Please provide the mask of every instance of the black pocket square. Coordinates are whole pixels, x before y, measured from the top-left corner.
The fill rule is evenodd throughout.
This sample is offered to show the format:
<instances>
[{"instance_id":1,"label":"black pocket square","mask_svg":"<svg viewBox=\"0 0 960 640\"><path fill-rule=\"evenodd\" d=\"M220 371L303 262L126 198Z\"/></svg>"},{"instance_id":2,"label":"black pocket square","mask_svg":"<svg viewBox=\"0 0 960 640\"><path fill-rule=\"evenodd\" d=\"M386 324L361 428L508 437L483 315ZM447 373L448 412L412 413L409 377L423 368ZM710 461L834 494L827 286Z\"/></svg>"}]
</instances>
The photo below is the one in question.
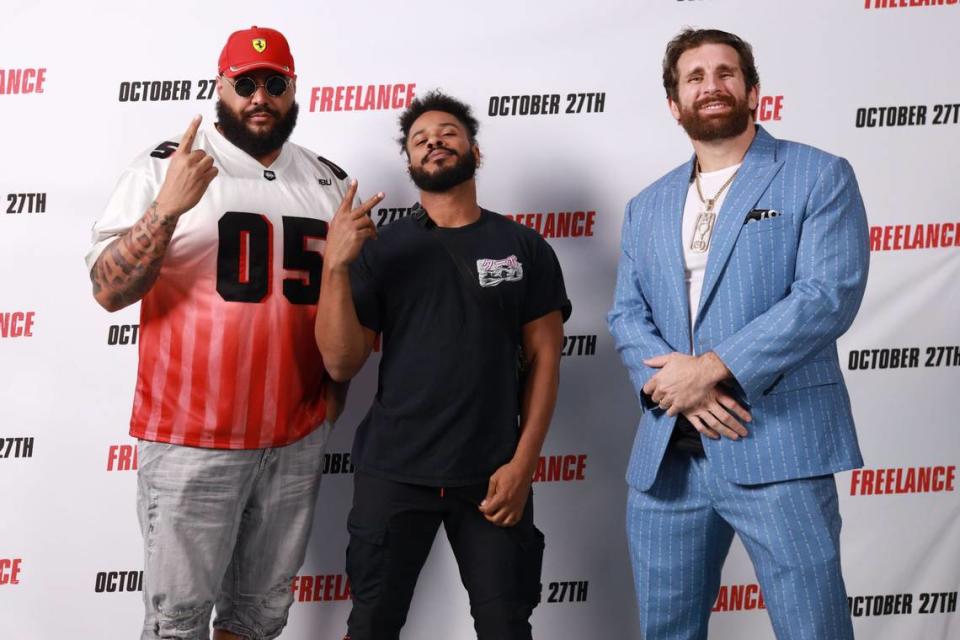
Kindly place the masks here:
<instances>
[{"instance_id":1,"label":"black pocket square","mask_svg":"<svg viewBox=\"0 0 960 640\"><path fill-rule=\"evenodd\" d=\"M775 218L781 216L782 213L773 209L755 209L750 211L744 220L744 224Z\"/></svg>"}]
</instances>

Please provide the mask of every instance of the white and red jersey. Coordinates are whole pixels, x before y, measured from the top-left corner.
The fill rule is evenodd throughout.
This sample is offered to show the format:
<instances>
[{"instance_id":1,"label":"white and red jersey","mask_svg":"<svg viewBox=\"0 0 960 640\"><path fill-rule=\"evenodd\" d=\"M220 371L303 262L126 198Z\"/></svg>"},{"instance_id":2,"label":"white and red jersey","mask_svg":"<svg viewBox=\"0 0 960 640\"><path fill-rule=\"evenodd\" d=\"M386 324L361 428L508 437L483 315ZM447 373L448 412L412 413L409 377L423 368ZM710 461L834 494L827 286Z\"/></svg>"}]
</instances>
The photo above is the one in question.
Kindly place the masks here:
<instances>
[{"instance_id":1,"label":"white and red jersey","mask_svg":"<svg viewBox=\"0 0 960 640\"><path fill-rule=\"evenodd\" d=\"M281 446L307 435L325 419L325 372L313 333L327 226L346 191L345 173L333 164L288 141L269 169L227 140L213 127L198 132L193 146L212 156L219 172L198 204L179 219L156 282L141 301L138 374L131 421L132 437L183 445L233 449ZM94 244L86 258L90 269L107 246L139 220L158 194L177 143L165 142L138 158L123 174L100 220L94 226Z\"/></svg>"}]
</instances>

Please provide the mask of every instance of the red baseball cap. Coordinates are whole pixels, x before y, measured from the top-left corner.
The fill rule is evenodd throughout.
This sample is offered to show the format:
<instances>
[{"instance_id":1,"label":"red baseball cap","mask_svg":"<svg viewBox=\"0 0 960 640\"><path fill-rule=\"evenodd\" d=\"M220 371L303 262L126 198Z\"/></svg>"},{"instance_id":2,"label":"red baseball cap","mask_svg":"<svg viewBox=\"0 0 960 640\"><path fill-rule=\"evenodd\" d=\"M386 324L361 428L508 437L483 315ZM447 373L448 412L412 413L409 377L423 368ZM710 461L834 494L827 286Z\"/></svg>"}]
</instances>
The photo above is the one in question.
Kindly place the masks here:
<instances>
[{"instance_id":1,"label":"red baseball cap","mask_svg":"<svg viewBox=\"0 0 960 640\"><path fill-rule=\"evenodd\" d=\"M232 78L245 72L262 68L272 69L292 78L296 78L294 62L287 40L280 32L273 29L254 26L249 29L237 31L230 35L220 55L218 69L220 74Z\"/></svg>"}]
</instances>

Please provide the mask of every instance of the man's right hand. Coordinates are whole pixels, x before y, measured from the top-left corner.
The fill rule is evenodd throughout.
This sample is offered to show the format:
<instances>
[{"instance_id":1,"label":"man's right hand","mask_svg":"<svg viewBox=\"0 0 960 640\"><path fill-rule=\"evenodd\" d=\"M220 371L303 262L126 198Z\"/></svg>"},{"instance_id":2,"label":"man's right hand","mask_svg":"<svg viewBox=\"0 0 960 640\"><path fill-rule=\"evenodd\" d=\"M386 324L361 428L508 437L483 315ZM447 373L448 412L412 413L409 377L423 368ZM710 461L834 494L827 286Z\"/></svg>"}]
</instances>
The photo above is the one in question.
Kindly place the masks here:
<instances>
[{"instance_id":1,"label":"man's right hand","mask_svg":"<svg viewBox=\"0 0 960 640\"><path fill-rule=\"evenodd\" d=\"M183 136L177 149L173 152L165 179L156 198L157 208L160 215L177 218L194 207L202 197L211 181L218 175L218 169L213 166L214 159L201 150L191 149L202 118L199 114L191 122Z\"/></svg>"},{"instance_id":2,"label":"man's right hand","mask_svg":"<svg viewBox=\"0 0 960 640\"><path fill-rule=\"evenodd\" d=\"M351 207L356 196L358 185L356 179L351 181L334 217L330 223L326 240L324 255L324 267L331 270L343 270L357 258L365 241L370 238L375 238L377 234L376 227L369 214L373 207L384 199L384 195L381 191L355 209Z\"/></svg>"},{"instance_id":3,"label":"man's right hand","mask_svg":"<svg viewBox=\"0 0 960 640\"><path fill-rule=\"evenodd\" d=\"M746 437L749 433L737 418L745 422L753 420L751 414L719 387L714 387L701 403L683 414L697 431L712 439L719 439L721 435L733 440L737 440L741 437Z\"/></svg>"}]
</instances>

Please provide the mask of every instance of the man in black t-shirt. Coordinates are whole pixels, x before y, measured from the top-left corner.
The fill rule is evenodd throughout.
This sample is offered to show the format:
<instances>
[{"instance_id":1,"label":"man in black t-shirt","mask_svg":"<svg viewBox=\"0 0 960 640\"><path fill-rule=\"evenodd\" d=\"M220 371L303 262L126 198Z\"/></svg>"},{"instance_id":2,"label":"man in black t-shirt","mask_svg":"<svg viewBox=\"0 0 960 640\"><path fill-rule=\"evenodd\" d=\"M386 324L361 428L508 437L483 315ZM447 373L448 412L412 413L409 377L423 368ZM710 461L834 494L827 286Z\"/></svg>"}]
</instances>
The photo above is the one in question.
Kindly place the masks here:
<instances>
[{"instance_id":1,"label":"man in black t-shirt","mask_svg":"<svg viewBox=\"0 0 960 640\"><path fill-rule=\"evenodd\" d=\"M328 232L316 333L327 371L337 381L348 381L366 361L378 332L384 340L378 389L372 406L357 431L353 452L356 474L347 563L353 601L346 637L356 640L395 640L403 626L417 578L442 522L469 596L476 630L480 640L531 639L530 616L539 599L543 536L534 525L530 486L556 400L564 322L571 310L556 254L537 233L478 206L474 174L480 155L476 140L478 124L465 104L436 91L414 101L399 119L410 174L422 197L413 214L378 232L369 217L345 204L332 221ZM353 183L345 203L352 202L357 186Z\"/></svg>"}]
</instances>

